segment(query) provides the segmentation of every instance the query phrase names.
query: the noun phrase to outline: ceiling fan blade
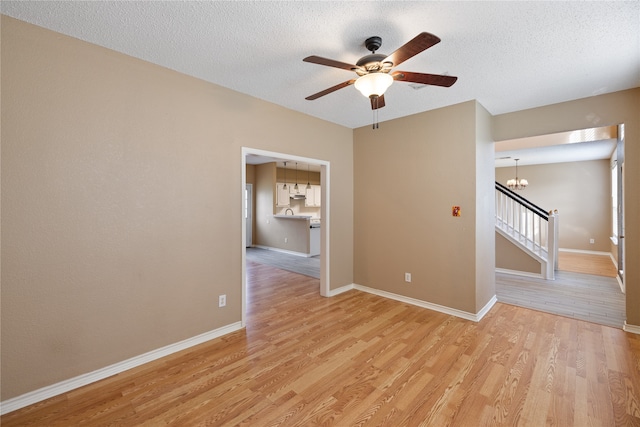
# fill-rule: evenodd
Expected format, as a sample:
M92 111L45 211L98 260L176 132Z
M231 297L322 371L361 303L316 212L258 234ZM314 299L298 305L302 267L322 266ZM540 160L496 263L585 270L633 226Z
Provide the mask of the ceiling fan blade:
M317 56L310 56L303 59L304 62L306 62L333 67L347 70L351 71L362 68L355 65L342 62L338 61Z
M457 81L457 77L453 76L420 73L401 71L397 71L391 74L394 80L432 85L446 87L450 87Z
M304 99L308 100L314 100L318 98L333 92L342 88L346 87L355 83L355 79L351 79L351 80L346 81L329 88L315 94L309 96Z
M392 62L394 67L396 66L425 50L440 42L440 38L432 34L425 32L423 32L399 48L385 59L383 62Z
M374 110L384 107L385 105L384 95L380 95L379 97L372 97L370 98L372 111L373 110Z

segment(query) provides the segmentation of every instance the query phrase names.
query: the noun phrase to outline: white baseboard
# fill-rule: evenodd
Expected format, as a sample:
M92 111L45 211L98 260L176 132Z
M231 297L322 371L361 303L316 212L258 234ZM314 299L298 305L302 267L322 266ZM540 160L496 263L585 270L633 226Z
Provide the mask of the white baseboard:
M330 290L329 295L327 296L332 297L348 291L351 290L355 289L355 285L352 283L353 284L346 285L339 288L334 289Z
M624 331L636 334L640 334L640 326L627 324L625 320L625 322L623 329Z
M625 284L623 283L622 279L621 279L619 274L617 274L616 277L616 279L619 285L620 289L623 294L626 294Z
M476 314L463 311L413 298L360 285L354 284L352 288L365 292L402 302L442 313L477 322L481 320L497 301L495 294L488 303Z
M527 272L515 270L505 269L499 268L495 268L495 272L501 273L519 276L528 277L539 279L543 279L543 278L542 274L537 273Z
M559 248L558 250L559 252L578 253L584 254L599 255L606 255L610 256L611 254L610 252L600 251L581 250L577 249Z
M618 265L618 263L613 254L614 253L611 253L609 254L612 261L616 269L617 272L619 270Z
M237 322L187 339L134 357L100 369L24 394L0 403L0 415L2 415L86 385L169 355L236 331L242 329L241 322Z
M480 321L491 309L496 303L497 301L497 297L498 296L494 295L492 297L482 309L475 315L477 319L476 322Z

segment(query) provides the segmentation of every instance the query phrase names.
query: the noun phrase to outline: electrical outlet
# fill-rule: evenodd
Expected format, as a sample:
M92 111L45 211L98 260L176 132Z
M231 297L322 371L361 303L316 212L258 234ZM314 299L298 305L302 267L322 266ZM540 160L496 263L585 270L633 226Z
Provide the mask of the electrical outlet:
M590 240L590 244L594 244L595 243L595 239L591 238Z
M405 282L406 282L410 283L411 281L411 273L405 272Z
M288 243L288 239L286 236L284 239L284 243Z
M226 306L226 295L220 295L219 298L219 307L223 307Z

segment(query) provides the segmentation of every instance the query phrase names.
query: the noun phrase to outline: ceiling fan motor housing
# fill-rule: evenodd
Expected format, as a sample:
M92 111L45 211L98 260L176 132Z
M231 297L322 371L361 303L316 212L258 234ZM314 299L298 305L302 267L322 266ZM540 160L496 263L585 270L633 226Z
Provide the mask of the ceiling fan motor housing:
M373 53L379 49L382 43L382 38L378 36L374 36L367 39L366 38L365 44L366 48Z
M379 72L389 72L393 64L389 62L383 62L387 55L377 54L374 52L379 49L382 43L382 38L376 35L365 40L365 45L367 49L373 53L360 58L356 64L361 69L353 69L357 74L361 76L365 74Z
M393 65L390 63L385 63L383 62L387 56L383 54L373 54L367 55L359 59L356 65L362 69L367 71L361 73L358 69L354 70L360 75L365 74L372 72L376 72L381 71L385 68L387 72Z

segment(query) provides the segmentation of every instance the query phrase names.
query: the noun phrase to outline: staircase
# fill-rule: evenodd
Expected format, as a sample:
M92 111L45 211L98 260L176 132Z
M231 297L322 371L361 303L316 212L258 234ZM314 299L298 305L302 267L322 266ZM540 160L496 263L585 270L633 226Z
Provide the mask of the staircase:
M555 270L557 270L558 248L558 213L544 210L496 181L495 185L496 221L496 231L537 261L541 263L541 274L544 279L555 280Z

